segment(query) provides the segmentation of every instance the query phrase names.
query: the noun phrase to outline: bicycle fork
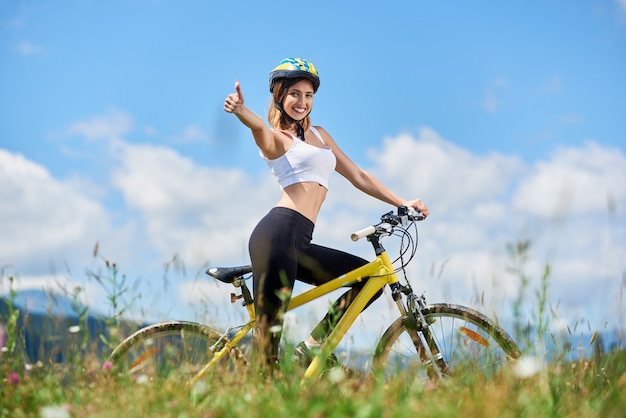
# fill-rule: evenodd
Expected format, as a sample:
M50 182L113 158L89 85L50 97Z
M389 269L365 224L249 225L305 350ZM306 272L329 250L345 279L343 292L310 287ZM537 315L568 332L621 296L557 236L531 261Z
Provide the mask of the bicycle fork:
M404 286L399 283L395 283L391 285L392 297L396 304L404 320L405 327L417 351L422 362L426 367L429 377L441 379L448 373L448 367L429 329L430 325L422 313L422 308L426 306L424 295L417 297L409 286ZM406 308L402 301L402 294L406 294Z

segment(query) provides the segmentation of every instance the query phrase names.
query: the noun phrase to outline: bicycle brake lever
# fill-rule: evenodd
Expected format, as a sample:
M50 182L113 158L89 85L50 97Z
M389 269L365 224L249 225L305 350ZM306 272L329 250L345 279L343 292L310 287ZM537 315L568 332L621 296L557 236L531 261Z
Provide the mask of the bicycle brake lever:
M408 217L409 212L408 208L405 206L399 206L397 212L398 210L398 215L399 223L403 226L407 226L409 219L409 215Z
M425 219L425 217L421 212L414 209L415 208L410 207L409 209L408 207L408 217L413 221L421 221Z
M387 235L391 235L393 232L393 228L394 224L386 222L384 222L376 226L376 230L383 233Z

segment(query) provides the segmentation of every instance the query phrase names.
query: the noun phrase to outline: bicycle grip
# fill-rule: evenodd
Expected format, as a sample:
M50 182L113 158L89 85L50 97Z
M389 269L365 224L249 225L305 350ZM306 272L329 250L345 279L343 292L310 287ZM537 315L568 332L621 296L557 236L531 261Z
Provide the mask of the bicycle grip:
M357 241L362 238L370 235L375 233L377 229L373 226L369 226L367 227L362 229L358 231L352 233L351 236L352 241Z

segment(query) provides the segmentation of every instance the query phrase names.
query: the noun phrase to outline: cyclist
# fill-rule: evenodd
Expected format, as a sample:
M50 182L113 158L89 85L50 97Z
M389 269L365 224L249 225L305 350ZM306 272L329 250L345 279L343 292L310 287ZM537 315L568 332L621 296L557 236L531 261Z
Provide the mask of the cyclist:
M262 118L245 106L240 84L235 81L235 92L227 96L224 105L225 111L236 115L242 123L250 129L262 157L266 162L282 189L281 196L277 203L257 225L249 239L249 250L253 272L253 289L257 319L254 336L254 350L259 360L273 368L277 363L284 312L296 279L314 285L319 285L367 263L364 259L344 252L311 243L315 222L328 190L330 173L337 171L361 191L393 206L411 206L427 217L428 209L421 199L405 200L399 197L371 175L359 167L345 155L328 132L321 127L312 125L310 119L314 96L320 84L318 71L310 61L300 58L285 58L269 73L269 89L273 99L268 112L269 128ZM350 304L360 288L353 287L340 297L306 340L296 347L296 358L304 365L308 364L321 344L330 333L333 326Z

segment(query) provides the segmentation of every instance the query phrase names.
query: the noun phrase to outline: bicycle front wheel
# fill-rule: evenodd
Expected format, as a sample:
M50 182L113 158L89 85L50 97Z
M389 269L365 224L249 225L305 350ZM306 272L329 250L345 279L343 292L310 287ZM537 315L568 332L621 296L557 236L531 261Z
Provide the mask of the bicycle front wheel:
M426 323L420 330L415 330L408 318L399 318L390 326L381 339L376 350L373 364L376 371L382 372L387 376L402 372L414 373L416 378L424 379L433 379L439 376L430 365L430 355L424 352L423 346L430 347L442 376L478 376L486 378L492 377L511 360L518 358L521 354L517 345L504 329L484 315L468 307L450 304L435 304L426 306L421 312ZM416 347L414 340L417 336L419 340Z
M156 324L139 330L124 340L111 354L110 359L116 369L121 372L129 374L132 378L146 380L166 379L185 383L195 376L213 357L214 353L222 347L214 347L223 334L206 326L197 323L180 321L171 321ZM218 369L233 369L242 366L246 363L244 354L235 346L220 363Z

